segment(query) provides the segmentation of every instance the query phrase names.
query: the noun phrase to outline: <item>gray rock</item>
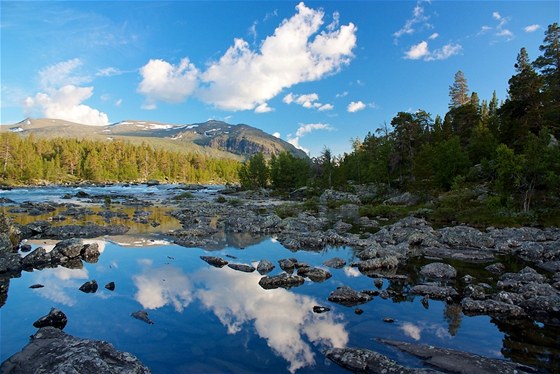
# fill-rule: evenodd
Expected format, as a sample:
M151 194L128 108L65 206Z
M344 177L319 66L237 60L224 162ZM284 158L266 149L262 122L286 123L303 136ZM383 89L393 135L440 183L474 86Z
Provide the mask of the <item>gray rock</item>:
M322 282L332 277L331 273L323 269L314 267L303 267L298 269L297 274L303 277L308 277L311 281L316 282Z
M505 266L501 263L494 263L496 264L492 264L485 267L485 271L486 270L494 274L502 274L505 270Z
M496 259L493 253L487 250L469 249L459 248L440 247L436 246L436 247L431 246L420 249L422 254L427 257L442 258L462 261L466 262L477 263L493 261Z
M154 322L148 317L148 313L146 311L142 310L141 310L139 311L138 311L131 313L131 316L136 319L140 320L148 324L154 324Z
M259 274L263 275L267 274L275 268L275 265L271 262L270 261L265 259L266 260L261 260L257 266L257 270L259 273Z
M491 299L487 300L474 300L470 298L466 298L461 301L461 306L464 314L471 316L481 315L502 316L517 318L525 317L527 315L521 307L507 303Z
M348 231L352 228L352 225L341 220L340 220L334 225L334 230L338 233L340 234L344 233Z
M99 248L97 243L89 243L91 244L86 244L83 246L80 254L82 259L86 262L91 263L97 263L98 260L100 255Z
M62 330L66 326L67 322L67 317L60 309L52 308L48 314L40 318L33 323L33 327L40 328L50 326Z
M337 257L333 258L332 258L323 262L323 265L336 269L338 269L342 268L346 265L346 261L344 259Z
M33 251L25 256L22 260L22 264L24 268L29 269L40 269L47 266L51 263L51 257L50 253L51 252L47 253L44 247L38 247Z
M15 354L2 363L0 367L0 373L20 374L51 373L66 373L97 374L101 373L114 374L120 373L135 374L149 374L150 370L145 366L134 356L129 353L117 351L111 344L103 341L97 341L77 338L67 334L60 330L52 327L44 327L32 336L29 344L20 352Z
M397 348L403 351L421 358L425 364L448 373L479 374L496 374L494 373L507 374L536 373L537 369L505 360L489 358L470 353L445 348L441 348L428 345L411 343L384 339L379 339L380 342Z
M411 206L417 204L419 200L417 196L414 195L409 192L406 192L401 194L385 200L383 204L394 205L398 205Z
M319 200L321 204L325 204L332 201L338 202L342 202L356 204L362 203L357 195L345 192L337 191L331 189L327 189L320 196Z
M457 277L457 272L455 268L448 264L436 262L437 263L431 263L426 265L421 268L420 273L421 274L429 278L444 279L448 279Z
M487 235L476 229L468 226L456 226L454 227L448 227L438 230L440 237L440 241L444 244L452 247L467 248L490 248L494 246L495 242L491 236Z
M421 295L426 296L426 295L433 299L443 300L449 298L449 297L453 298L458 296L458 292L453 288L449 286L441 286L434 284L425 284L421 285L415 285L411 290L412 293Z
M291 273L293 272L295 268L295 263L296 265L297 261L296 259L279 259L278 262L281 269L287 273Z
M529 267L526 267L517 273L504 273L497 283L497 288L505 290L511 290L515 291L525 284L532 283L530 282L543 283L546 279L546 277L538 273L533 269Z
M200 258L212 266L220 268L228 264L228 261L225 260L219 257L213 256L200 256Z
M303 277L293 274L282 273L274 276L265 276L260 279L259 284L263 289L290 288L302 285L306 281Z
M398 258L395 256L388 255L388 256L381 257L369 259L364 261L360 261L358 264L358 269L362 272L369 272L373 270L380 269L392 269L397 267L399 263Z
M255 271L255 268L253 266L245 264L231 263L230 262L227 266L235 270L245 272L250 273Z
M7 273L13 274L14 273L20 273L22 269L22 259L18 253L0 253L0 274Z
M332 348L326 351L326 357L340 366L352 372L357 373L386 374L396 373L403 374L417 374L438 373L440 372L428 369L422 369L410 368L403 366L381 354L367 349L353 348Z
M469 297L475 300L484 300L488 298L485 287L484 287L480 285L468 284L465 288L463 292L463 293L465 297Z
M74 225L54 226L50 226L42 233L38 233L32 237L37 238L64 239L71 238L94 238L102 236L123 235L129 231L129 227L122 225L117 225L103 226L91 224L85 225Z
M361 304L366 303L372 300L373 298L371 295L361 292L355 290L347 286L341 286L335 290L328 296L328 300L345 306L355 306Z

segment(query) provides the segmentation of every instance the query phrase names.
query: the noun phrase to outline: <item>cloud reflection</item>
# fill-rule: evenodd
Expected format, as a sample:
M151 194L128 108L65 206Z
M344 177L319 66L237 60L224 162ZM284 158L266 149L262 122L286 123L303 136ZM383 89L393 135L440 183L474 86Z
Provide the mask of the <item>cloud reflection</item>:
M82 282L76 281L90 278L86 268L78 269L71 269L60 266L56 268L44 269L39 272L34 272L33 282L42 284L46 287L40 289L37 294L44 298L66 306L74 306L77 300L70 294L75 293L75 290L79 288ZM60 282L61 280L65 282Z
M189 305L193 298L191 293L192 285L190 281L181 269L171 266L166 266L157 268L146 268L141 274L133 276L134 283L138 289L134 297L145 309L156 309L171 303L177 312L181 312Z
M297 369L315 364L314 355L310 346L303 338L304 333L312 343L328 347L344 347L348 341L348 335L342 323L336 321L337 317L334 313L322 314L316 314L312 312L313 306L317 304L316 300L308 296L298 295L284 289L264 290L258 284L261 275L241 273L224 267L223 269L204 269L196 275L197 281L201 282L203 287L198 291L196 296L200 299L204 306L212 310L222 323L227 327L228 333L233 334L239 332L244 324L254 323L258 335L266 340L269 346L279 355L289 362L289 369L293 374Z

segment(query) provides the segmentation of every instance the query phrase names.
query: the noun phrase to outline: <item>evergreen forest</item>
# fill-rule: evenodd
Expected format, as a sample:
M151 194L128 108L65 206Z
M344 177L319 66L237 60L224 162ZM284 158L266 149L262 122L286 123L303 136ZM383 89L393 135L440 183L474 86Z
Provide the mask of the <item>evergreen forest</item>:
M354 139L352 152L334 158L327 147L321 155L307 164L287 154L282 154L267 161L260 155L253 156L241 168L239 174L241 185L247 188L271 187L279 191L286 191L305 186L315 187L319 190L326 188L351 189L356 185L371 184L386 195L398 192L412 192L421 199L414 209L424 206L434 220L466 222L472 224L549 224L560 225L560 140L560 26L556 22L548 27L542 44L539 48L541 55L532 61L524 47L520 51L514 64L515 74L508 80L508 97L500 102L495 92L491 98L481 100L476 91L470 91L467 79L462 71L457 72L449 89L448 111L443 117L420 110L413 112L400 112L387 124L362 139ZM364 206L364 210L370 209L372 215L401 209L378 205L384 200L377 199L370 207Z

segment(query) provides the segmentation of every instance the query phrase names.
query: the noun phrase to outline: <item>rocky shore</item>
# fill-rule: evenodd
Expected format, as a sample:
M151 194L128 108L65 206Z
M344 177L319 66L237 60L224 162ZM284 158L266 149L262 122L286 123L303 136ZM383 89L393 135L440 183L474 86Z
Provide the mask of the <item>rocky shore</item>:
M245 236L249 239L261 236L272 236L289 249L315 251L330 246L345 246L353 248L356 260L348 265L344 259L332 258L325 266L335 268L350 266L381 283L383 279L393 280L395 286L381 293L377 290L353 290L345 285L333 290L327 300L351 307L365 303L376 297L420 297L427 308L431 299L442 300L467 315L487 315L503 323L528 320L560 327L560 229L525 227L480 229L464 225L436 228L419 213L388 224L381 216L374 219L358 216L361 196L328 190L323 193L315 210L305 210L299 201L274 199L266 191L225 193L212 198L171 201L167 204L175 209L169 214L180 222L181 228L167 234L175 243L187 247L218 248L226 246L229 236ZM17 277L24 271L59 266L78 268L85 262L95 262L100 253L94 245L84 244L82 238L126 233L128 227L121 225L53 225L52 221L38 221L18 226L0 214L0 308L6 301L10 278ZM277 264L283 272L278 275L267 275L276 265L264 258L256 268L245 264L237 264L216 256L206 256L203 260L216 267L228 266L235 270L249 272L258 271L262 276L260 284L264 289L298 287L306 278L318 283L329 278L329 271L298 262L296 253L293 258L283 260ZM381 362L377 354L361 351L332 350L326 353L331 360L353 371L380 372L370 368L370 361ZM51 252L39 247L27 254L24 239L50 238L60 241ZM44 203L12 206L12 211L30 215L35 211L49 211L54 204ZM477 264L484 276L470 274L452 265L458 262ZM87 214L86 208L70 204L64 208L70 214ZM513 259L520 265L514 272L502 262L504 258ZM413 276L410 272L410 263L421 260L423 264ZM32 341L40 341L42 337L53 333L39 331ZM404 350L413 349L394 343L387 343ZM453 370L446 367L437 367L445 371Z

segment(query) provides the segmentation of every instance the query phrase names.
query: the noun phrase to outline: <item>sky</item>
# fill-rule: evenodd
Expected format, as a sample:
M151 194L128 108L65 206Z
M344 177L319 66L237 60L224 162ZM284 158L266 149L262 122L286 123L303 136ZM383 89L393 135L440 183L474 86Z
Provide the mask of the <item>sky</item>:
M281 138L317 157L327 147L335 156L351 151L352 141L387 125L398 112L424 110L433 116L446 114L449 101L449 88L458 69L463 71L470 89L482 99L490 100L495 89L499 100L507 99L508 79L515 73L514 66L519 49L525 46L532 61L538 57L547 26L559 20L559 1L167 1L8 1L0 0L1 74L1 124L12 124L27 118L54 118L100 126L127 120L141 120L177 124L199 123L212 119L234 124L248 124Z

